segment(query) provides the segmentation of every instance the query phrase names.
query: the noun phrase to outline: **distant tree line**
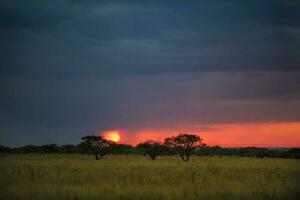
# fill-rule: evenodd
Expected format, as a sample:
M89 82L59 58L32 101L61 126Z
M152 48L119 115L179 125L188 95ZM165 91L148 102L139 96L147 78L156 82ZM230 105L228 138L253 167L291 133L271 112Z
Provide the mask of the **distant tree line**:
M277 158L285 158L300 159L300 148L264 148L252 147L230 148L225 148L218 146L208 146L202 142L202 139L197 135L181 133L179 135L166 138L163 143L158 141L148 140L139 144L134 147L127 144L119 144L105 139L101 136L92 135L81 138L81 143L76 145L71 144L65 145L48 144L39 146L35 145L29 145L21 147L12 148L10 147L0 146L0 153L36 153L47 154L51 153L66 154L93 154L97 160L108 154L134 154L147 155L154 161L158 156L173 155L179 155L183 161L189 161L191 155L206 156L230 156L253 157L262 158L266 157Z

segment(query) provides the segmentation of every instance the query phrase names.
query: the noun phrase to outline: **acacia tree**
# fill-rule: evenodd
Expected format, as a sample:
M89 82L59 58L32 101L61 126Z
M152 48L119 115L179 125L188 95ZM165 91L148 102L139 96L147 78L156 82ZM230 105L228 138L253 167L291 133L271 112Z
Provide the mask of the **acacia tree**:
M201 137L197 135L185 133L180 133L179 135L166 138L165 139L164 144L169 148L179 154L183 161L189 161L189 159L194 149L206 146L207 145L203 143Z
M105 139L101 136L90 135L88 136L82 137L81 140L82 140L81 145L87 146L88 149L91 154L95 155L96 160L98 160L102 157L108 153L110 145L114 143L110 141Z
M164 150L164 146L159 142L151 140L148 140L142 143L140 143L135 147L140 150L144 153L148 155L149 155L152 160L155 160L157 156L162 154Z

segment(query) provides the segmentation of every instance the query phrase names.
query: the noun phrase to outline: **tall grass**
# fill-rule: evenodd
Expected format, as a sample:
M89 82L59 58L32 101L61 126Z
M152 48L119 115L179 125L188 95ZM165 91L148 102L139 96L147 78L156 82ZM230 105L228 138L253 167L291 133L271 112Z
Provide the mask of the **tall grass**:
M92 157L84 155L0 155L0 200L18 199L68 199L72 200L87 199L183 199L211 200L218 199L268 200L275 199L297 199L300 195L298 188L300 177L300 164L298 160L278 159L267 158L263 159L231 157L201 157L193 156L190 162L182 162L179 157L171 156L159 157L154 162L147 157L130 155L126 156L107 156L97 161Z

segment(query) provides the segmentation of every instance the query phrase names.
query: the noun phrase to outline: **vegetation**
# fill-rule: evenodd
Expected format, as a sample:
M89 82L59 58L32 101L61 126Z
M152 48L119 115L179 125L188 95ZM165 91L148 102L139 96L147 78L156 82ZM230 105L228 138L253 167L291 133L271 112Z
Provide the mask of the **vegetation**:
M163 155L166 150L164 146L159 142L151 140L149 140L142 143L139 143L136 147L136 149L144 154L149 155L152 160L155 160L158 155Z
M101 136L89 135L91 136L86 136L81 139L82 140L81 145L82 146L86 148L87 152L89 152L95 156L96 160L100 159L102 157L108 153L109 153L109 148L111 144L113 144L112 142L105 139Z
M202 144L202 140L199 135L195 135L184 133L180 133L179 135L166 138L164 144L170 149L174 151L179 154L183 161L189 161L189 159L195 149L198 148L198 149L202 147L206 146L203 142Z
M0 159L0 200L8 200L63 199L67 200L120 199L142 200L151 199L180 199L215 200L219 199L242 200L287 200L298 199L299 195L300 165L299 160L291 159L266 158L262 159L225 156L221 157L217 156L194 156L189 163L180 161L176 156L159 156L154 162L145 156L139 155L113 155L105 156L99 161L91 159L89 155L71 154L1 154Z
M251 147L229 148L225 148L217 146L206 146L199 149L196 148L193 152L194 155L203 156L232 156L249 157L264 158L268 157L273 158L299 159L300 159L300 148L265 148ZM26 154L30 153L49 154L91 154L90 150L84 145L80 144L76 145L68 144L70 145L62 145L60 146L53 144L49 145L45 145L39 146L29 145L22 147L16 147L16 148L0 146L0 154ZM146 153L139 148L126 144L115 144L117 143L111 145L107 154L115 154L122 155L133 154L133 155ZM161 155L174 155L175 152L165 150Z
M182 159L184 161L189 161L191 155L206 156L230 156L253 157L262 158L266 157L275 158L283 158L300 159L300 148L263 148L253 147L231 148L224 148L217 146L208 146L202 142L202 139L197 135L181 133L179 135L165 138L164 145L157 141L149 140L141 143L134 147L127 144L118 144L108 140L106 140L101 136L96 136L92 135L83 137L81 143L77 145L68 144L59 146L55 144L49 144L40 146L30 145L15 148L0 146L0 154L31 153L36 153L47 154L51 153L60 154L93 154L97 160L107 154L112 154L125 155L130 154L149 155L152 160L155 160L158 155L174 155L178 154Z
M166 138L163 144L156 141L149 140L139 144L135 147L124 144L118 144L105 139L101 136L92 135L83 137L81 143L77 145L64 145L60 146L53 144L39 146L29 145L18 148L0 147L0 200L21 199L68 199L72 200L87 199L194 199L212 200L219 199L271 200L276 199L296 199L300 194L298 187L300 176L300 169L299 160L289 158L299 158L300 152L299 148L285 149L273 149L249 147L245 148L223 148L216 146L210 147L205 145L198 135L182 133L178 135ZM177 154L185 161L190 161L189 165L175 158ZM84 154L92 154L96 159L94 161ZM142 155L149 155L152 160L158 160L154 163ZM191 155L195 155L193 159L189 160ZM97 161L101 158L101 162Z

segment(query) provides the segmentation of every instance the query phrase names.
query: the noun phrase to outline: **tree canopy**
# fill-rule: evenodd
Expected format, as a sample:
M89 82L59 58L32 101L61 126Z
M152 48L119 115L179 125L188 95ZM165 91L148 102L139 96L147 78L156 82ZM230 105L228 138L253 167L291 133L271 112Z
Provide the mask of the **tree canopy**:
M142 143L140 143L135 147L143 153L149 155L152 160L155 160L157 156L163 154L165 148L164 147L159 141L148 140Z
M89 150L91 154L95 155L96 160L100 159L102 157L106 154L107 154L110 146L111 144L112 146L113 142L105 139L101 136L90 135L81 138L82 142L81 143L82 145L86 145Z
M200 148L206 146L206 144L202 142L202 138L200 138L200 136L192 134L184 133L180 133L179 135L166 138L165 139L164 144L170 149L178 153L184 162L185 161L189 161L190 156L191 156L194 149L196 148Z

